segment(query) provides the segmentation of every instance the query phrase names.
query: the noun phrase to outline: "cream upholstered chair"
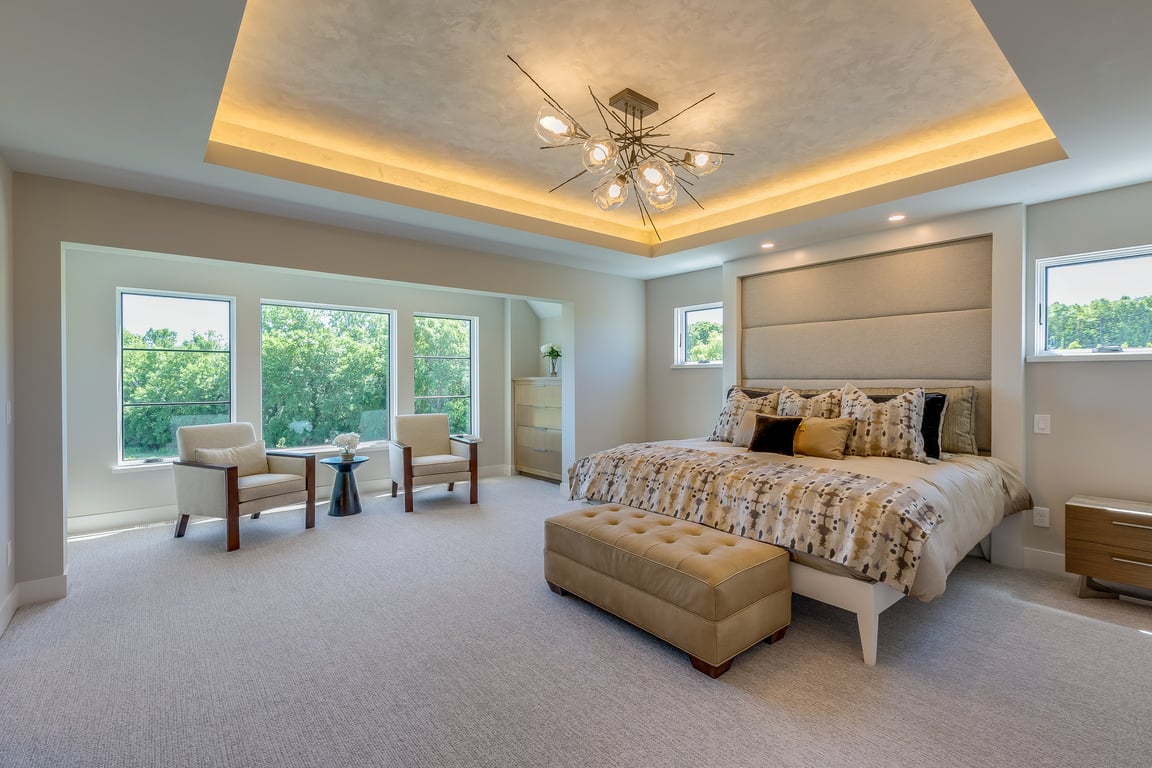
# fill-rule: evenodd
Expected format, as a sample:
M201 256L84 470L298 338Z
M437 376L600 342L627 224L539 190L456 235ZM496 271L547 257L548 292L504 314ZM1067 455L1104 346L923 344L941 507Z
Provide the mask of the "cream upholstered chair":
M403 481L406 512L413 512L413 491L416 484L423 485L447 483L449 491L453 490L455 482L470 482L470 504L477 504L477 484L478 473L477 440L450 435L447 414L396 415L394 434L389 453L392 482L392 497L397 496L398 482Z
M265 450L264 441L257 441L251 423L232 422L228 423L180 427L177 431L178 460L173 463L178 513L175 538L184 536L190 515L224 518L226 522L228 551L239 549L239 517L247 514L256 520L263 510L305 502L305 528L313 528L315 523L315 455Z

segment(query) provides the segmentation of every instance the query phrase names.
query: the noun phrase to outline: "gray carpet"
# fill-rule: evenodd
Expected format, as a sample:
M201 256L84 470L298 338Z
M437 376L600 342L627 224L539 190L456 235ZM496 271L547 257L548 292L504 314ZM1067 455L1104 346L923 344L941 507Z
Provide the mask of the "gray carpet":
M943 597L927 605L904 599L881 617L879 666L862 665L853 616L796 596L793 624L783 642L745 652L718 681L694 671L682 653L585 603L551 594L541 576L542 518L575 506L557 485L516 477L483 480L478 507L466 505L466 488L419 491L414 514L404 515L401 499L367 498L361 516L331 519L319 511L316 530L306 532L298 510L241 521L241 550L226 554L222 520L192 525L185 540L173 540L170 527L142 529L69 543L69 598L19 610L0 642L0 766L41 767L132 766L430 766L1146 766L1152 763L1152 608L1131 602L1077 600L1070 579L1006 570L975 559L960 564Z

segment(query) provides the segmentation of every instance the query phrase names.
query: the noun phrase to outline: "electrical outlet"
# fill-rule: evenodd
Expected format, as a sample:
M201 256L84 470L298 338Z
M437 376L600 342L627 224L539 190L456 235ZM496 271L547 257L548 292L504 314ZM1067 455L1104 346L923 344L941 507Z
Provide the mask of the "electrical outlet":
M1032 511L1032 521L1034 526L1037 527L1048 528L1050 525L1050 513L1048 508L1036 507Z
M1047 414L1034 414L1034 434L1051 434L1051 417Z

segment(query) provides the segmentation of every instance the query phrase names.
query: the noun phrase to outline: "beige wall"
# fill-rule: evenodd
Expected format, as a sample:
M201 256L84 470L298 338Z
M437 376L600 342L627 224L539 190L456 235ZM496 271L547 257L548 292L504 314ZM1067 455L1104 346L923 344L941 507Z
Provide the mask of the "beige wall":
M1029 362L1026 369L1026 396L1029 424L1034 413L1051 415L1051 435L1028 434L1027 476L1037 506L1050 508L1051 527L1047 529L1025 525L1025 544L1038 555L1064 552L1064 504L1072 495L1089 495L1152 502L1152 486L1150 482L1152 419L1149 395L1152 390L1152 361L1095 360L1080 362ZM1028 208L1028 306L1034 305L1034 262L1038 258L1152 244L1152 184L1144 184L1036 205ZM1062 557L1052 564L1062 567Z
M646 399L648 434L650 440L676 439L709 435L723 403L724 393L721 367L674 367L674 310L678 307L721 301L723 292L722 268L715 268L652 280L646 283L646 297L648 390ZM731 311L725 306L726 325Z
M7 408L12 399L13 338L12 325L12 173L4 159L0 156L0 351L0 428L0 519L0 581L0 633L2 633L17 605L15 564L8 561L9 548L15 540L16 534L15 518L13 512L13 463L12 459L13 427L7 422Z
M24 583L37 585L28 594L51 598L65 588L65 479L68 475L63 444L65 411L63 397L61 243L78 243L231 262L276 266L509 296L542 298L564 303L563 324L565 404L564 460L644 437L644 414L634 406L644 395L643 283L635 280L218 207L17 173L13 183L14 261L14 390L19 413L14 440L23 448L15 458L15 476L29 479L15 486L17 578L24 603Z

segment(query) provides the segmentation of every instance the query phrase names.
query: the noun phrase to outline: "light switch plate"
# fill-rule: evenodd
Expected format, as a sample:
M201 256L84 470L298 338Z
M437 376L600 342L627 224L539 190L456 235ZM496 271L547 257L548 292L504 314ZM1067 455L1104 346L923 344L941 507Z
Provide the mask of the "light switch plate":
M1034 434L1051 434L1051 417L1047 414L1034 414Z

